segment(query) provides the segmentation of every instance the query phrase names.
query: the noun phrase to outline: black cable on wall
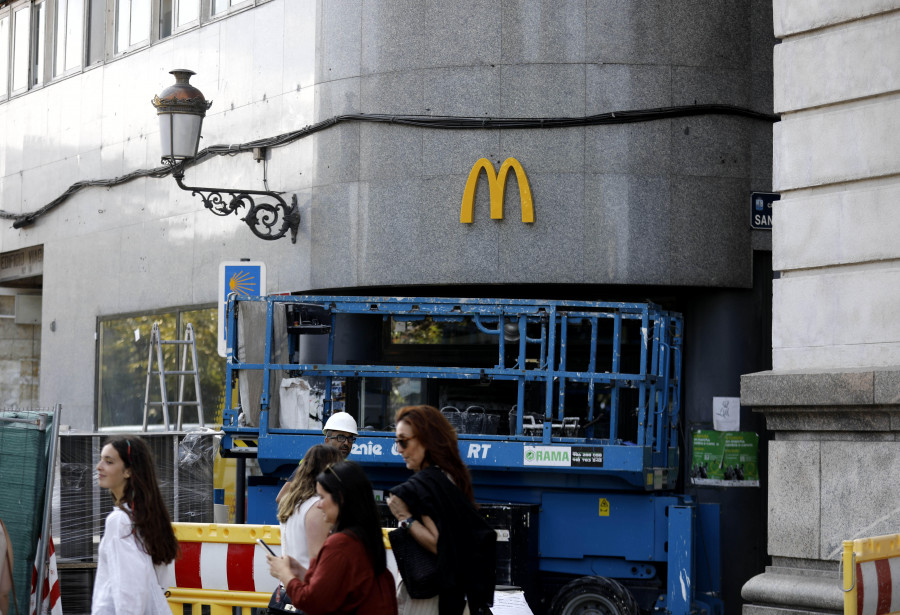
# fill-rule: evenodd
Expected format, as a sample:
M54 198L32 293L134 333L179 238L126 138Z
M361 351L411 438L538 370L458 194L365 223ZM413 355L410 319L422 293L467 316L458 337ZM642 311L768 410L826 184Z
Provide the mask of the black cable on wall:
M212 156L233 155L259 148L273 148L283 146L341 123L362 122L397 124L431 129L452 130L508 129L548 129L633 123L702 115L727 115L771 122L780 121L777 115L737 106L718 104L696 105L610 112L581 117L516 118L462 117L370 114L351 114L339 115L298 130L267 138L240 144L211 146L200 151L197 156L182 163L179 168L186 168L200 163ZM151 169L137 170L125 175L110 179L80 181L73 184L57 198L35 211L24 214L15 214L0 210L0 218L13 220L13 228L22 228L33 223L39 218L67 200L70 196L87 187L113 187L142 177L161 178L171 174L175 168L168 166L162 166Z

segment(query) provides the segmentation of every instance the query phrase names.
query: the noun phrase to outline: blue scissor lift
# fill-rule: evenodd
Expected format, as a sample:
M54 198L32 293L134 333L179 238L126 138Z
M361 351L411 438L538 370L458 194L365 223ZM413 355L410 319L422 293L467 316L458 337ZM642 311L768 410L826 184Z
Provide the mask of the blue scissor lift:
M492 504L531 507L535 514L529 548L535 562L534 588L525 587L528 597L543 596L544 604L532 609L567 614L603 612L636 615L636 611L721 614L718 505L702 505L675 491L679 471L678 429L681 393L682 318L653 304L544 300L308 296L230 297L227 309L228 342L223 454L255 457L265 475L286 476L309 447L322 441L321 430L279 429L269 424L272 372L314 380L323 387L323 419L331 414L335 390L348 391L350 383L387 379L409 379L426 383L425 389L461 383L477 388L500 383L507 398L509 433L459 433L459 449L472 474L477 499L487 507ZM397 326L455 327L489 341L478 355L466 352L414 352L393 363L380 354L375 361L335 360L341 346L352 348L361 330L387 339ZM394 445L392 426L384 424L360 433L350 458L364 465L374 486L386 490L410 475ZM237 356L238 316L253 301L260 319L264 303L266 340L261 363L241 362ZM258 425L248 425L232 395L234 380L244 370L263 370ZM289 362L271 360L278 336L287 337ZM299 362L310 342L323 349L315 362ZM271 491L262 491L265 502L248 501L248 509L271 509ZM273 330L276 322L287 322L286 331ZM372 339L359 340L359 346L372 346ZM485 347L493 358L484 361ZM283 309L287 320L276 318Z

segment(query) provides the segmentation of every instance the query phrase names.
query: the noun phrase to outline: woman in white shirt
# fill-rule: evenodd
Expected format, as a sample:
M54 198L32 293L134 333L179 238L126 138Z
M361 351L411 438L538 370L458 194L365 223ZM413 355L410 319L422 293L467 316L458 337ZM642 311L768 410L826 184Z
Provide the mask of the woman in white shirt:
M308 450L278 503L278 517L280 522L282 554L291 556L307 568L322 546L331 528L315 505L319 498L316 492L316 477L328 467L343 460L343 456L337 448L330 445L321 444L313 446Z
M104 534L99 547L99 559L92 599L91 615L167 615L171 613L163 589L168 585L163 578L167 565L179 555L179 547L173 531L170 518L157 483L151 451L145 442L135 436L123 436L109 439L102 449L100 461L96 467L99 487L109 490L114 500L114 509L106 518Z

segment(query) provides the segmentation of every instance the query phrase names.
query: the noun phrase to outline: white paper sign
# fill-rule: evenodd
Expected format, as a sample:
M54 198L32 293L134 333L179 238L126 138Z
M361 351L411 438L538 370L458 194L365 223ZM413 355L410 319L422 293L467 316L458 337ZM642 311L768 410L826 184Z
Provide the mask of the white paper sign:
M718 431L740 431L740 397L713 397L713 419L714 429Z
M490 611L495 615L532 615L532 611L526 601L523 590L513 589L515 590L501 590L495 591L494 598L494 603Z

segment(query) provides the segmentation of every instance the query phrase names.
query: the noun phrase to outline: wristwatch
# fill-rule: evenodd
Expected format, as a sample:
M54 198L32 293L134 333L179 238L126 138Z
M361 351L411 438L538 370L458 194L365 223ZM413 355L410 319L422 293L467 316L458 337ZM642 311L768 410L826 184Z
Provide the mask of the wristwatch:
M409 526L416 520L412 517L409 517L399 522L398 526L405 529L410 527Z

